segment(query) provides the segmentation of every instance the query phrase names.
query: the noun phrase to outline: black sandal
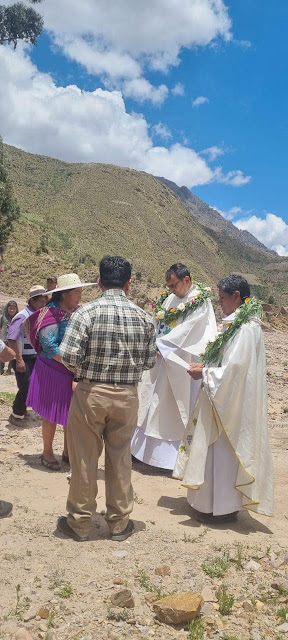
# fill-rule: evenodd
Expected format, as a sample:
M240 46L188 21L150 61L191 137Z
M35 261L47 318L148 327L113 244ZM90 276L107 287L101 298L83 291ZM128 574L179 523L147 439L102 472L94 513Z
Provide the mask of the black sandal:
M41 464L46 468L49 470L54 471L59 471L61 470L61 466L59 462L55 459L54 461L48 461L42 454L41 457Z

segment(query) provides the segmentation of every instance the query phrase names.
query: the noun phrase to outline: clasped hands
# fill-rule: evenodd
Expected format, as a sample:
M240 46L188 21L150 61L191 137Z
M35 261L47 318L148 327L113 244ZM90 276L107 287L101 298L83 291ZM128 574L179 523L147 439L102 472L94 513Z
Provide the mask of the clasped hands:
M202 373L204 365L205 364L199 363L191 363L187 372L194 380L198 380L202 379Z

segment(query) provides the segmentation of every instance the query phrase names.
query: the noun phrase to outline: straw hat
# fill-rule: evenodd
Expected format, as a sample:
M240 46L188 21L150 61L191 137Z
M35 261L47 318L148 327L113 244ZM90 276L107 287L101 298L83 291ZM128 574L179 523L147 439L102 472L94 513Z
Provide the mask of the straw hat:
M39 285L34 285L30 290L28 296L28 300L34 297L41 295L47 295L46 289L43 286Z
M60 291L64 291L69 290L76 288L81 288L89 286L94 286L98 283L87 282L89 283L82 283L78 275L74 273L68 273L70 274L65 274L58 277L57 284L56 288L49 293L56 293Z

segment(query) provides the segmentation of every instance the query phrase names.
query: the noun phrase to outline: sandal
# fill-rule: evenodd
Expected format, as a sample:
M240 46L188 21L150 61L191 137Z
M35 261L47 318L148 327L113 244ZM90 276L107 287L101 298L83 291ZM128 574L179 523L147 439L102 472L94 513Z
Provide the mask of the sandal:
M53 461L48 461L42 454L41 457L41 464L46 468L49 470L54 471L59 471L61 470L61 466L57 460L56 459Z

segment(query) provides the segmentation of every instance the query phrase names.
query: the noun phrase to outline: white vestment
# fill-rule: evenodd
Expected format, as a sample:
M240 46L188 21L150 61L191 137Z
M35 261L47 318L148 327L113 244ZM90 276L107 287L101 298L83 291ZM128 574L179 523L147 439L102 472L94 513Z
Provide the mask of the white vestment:
M265 515L273 515L273 468L268 436L265 350L260 322L256 319L251 319L248 323L243 324L223 348L221 363L217 366L211 366L203 368L203 383L178 453L173 477L182 480L182 485L193 491L188 491L188 502L200 512L222 515L244 508Z
M190 363L199 361L199 355L203 353L208 342L215 337L217 330L213 308L210 300L207 300L184 320L178 319L177 326L171 329L160 322L157 327L157 346L160 353L153 369L144 373L139 388L139 404L138 425L132 440L131 449L133 456L149 465L173 470L179 446L199 389L199 381L191 381L191 377L187 373ZM192 286L184 298L180 298L173 294L169 295L162 305L164 309L176 308L181 303L185 303L197 295L198 291Z

